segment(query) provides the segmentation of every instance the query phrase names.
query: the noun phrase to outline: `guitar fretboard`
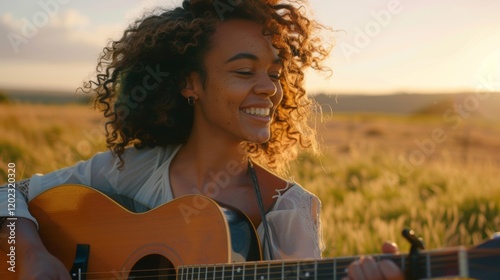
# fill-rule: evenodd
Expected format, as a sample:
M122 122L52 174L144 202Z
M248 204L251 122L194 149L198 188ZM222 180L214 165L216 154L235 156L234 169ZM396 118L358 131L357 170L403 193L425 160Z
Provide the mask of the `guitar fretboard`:
M218 264L207 266L182 266L178 268L178 279L185 280L192 280L196 279L205 280L230 280L251 279L255 280L286 279L307 280L330 279L339 280L346 276L349 264L359 258L344 258L298 261L268 261L222 264ZM420 278L428 278L454 275L459 276L466 276L463 266L467 264L463 262L464 250L455 250L451 251L434 251L422 253L418 256L417 266ZM388 259L394 261L404 272L408 267L408 255L376 255L372 257L378 261L384 259Z

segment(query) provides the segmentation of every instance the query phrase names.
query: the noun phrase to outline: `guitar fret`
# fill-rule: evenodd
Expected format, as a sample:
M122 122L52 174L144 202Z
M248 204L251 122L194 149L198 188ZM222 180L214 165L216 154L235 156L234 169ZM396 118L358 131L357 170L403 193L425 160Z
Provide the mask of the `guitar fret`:
M206 266L205 269L205 278L204 276L205 280L209 279L208 278L208 266Z
M198 273L195 271L199 271L199 268L197 267L193 267L193 271L191 275L191 280L192 280L196 279L193 277Z
M468 264L467 251L464 247L460 247L458 254L458 266L459 276L462 278L469 278Z
M406 260L404 255L401 255L401 270L404 271L406 270L406 265L405 260Z
M257 278L257 263L255 263L254 266L254 280L258 279Z
M269 279L269 263L266 264L268 265L264 264L257 266L256 264L256 272L255 279L260 280L265 280L267 274L268 278L266 279Z
M253 267L253 280L257 280L257 263L255 263Z
M335 258L333 266L333 272L334 280L337 280L337 261Z
M430 258L430 256L427 252L426 257L426 262L427 274L427 278L430 279L432 278Z
M267 275L267 279L272 279L270 277L270 273L271 263L268 263Z
M255 280L256 278L256 273L255 271L256 267L256 263L248 263L245 269L245 275L244 279L251 279ZM251 264L254 266L250 267L250 265Z
M314 280L317 280L318 272L318 265L317 261L314 261L314 269L315 273L314 276Z
M216 280L222 279L223 272L223 268L215 266L214 269L214 274L213 279Z
M207 280L214 279L215 272L214 274L215 269L215 265L211 265L213 266L207 266L206 268L206 272L205 279Z

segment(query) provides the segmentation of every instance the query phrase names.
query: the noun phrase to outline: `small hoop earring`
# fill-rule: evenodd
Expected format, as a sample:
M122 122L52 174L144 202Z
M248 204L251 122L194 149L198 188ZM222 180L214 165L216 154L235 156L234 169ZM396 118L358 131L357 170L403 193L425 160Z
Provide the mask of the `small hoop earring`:
M187 99L188 104L192 106L194 106L196 102L196 100L194 96L188 96Z

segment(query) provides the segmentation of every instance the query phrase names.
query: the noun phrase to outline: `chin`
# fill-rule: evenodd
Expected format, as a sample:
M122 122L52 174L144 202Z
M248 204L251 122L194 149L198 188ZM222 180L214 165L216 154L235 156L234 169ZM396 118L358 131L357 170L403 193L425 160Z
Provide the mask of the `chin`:
M261 144L265 143L269 141L271 137L270 133L268 129L267 130L263 129L260 133L253 133L245 140L248 142L257 144Z

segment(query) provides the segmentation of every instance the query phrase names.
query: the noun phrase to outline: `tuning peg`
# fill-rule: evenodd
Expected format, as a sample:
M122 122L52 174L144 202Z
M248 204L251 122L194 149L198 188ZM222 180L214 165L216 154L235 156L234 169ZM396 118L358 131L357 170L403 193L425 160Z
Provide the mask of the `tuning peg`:
M419 274L418 261L419 250L423 249L425 248L424 243L422 238L416 236L414 231L406 227L402 232L403 237L408 241L411 245L409 256L409 263L408 268L406 272L406 279L415 280L421 278Z

